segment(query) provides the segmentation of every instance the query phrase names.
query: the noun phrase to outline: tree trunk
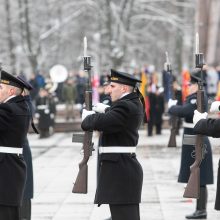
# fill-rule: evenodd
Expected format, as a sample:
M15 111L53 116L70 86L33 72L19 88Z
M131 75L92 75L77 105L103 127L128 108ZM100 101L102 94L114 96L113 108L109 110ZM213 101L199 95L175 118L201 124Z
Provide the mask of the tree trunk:
M23 48L24 48L28 59L31 65L32 69L33 72L35 73L38 68L37 53L33 51L32 47L33 47L31 39L32 37L30 27L29 10L29 0L25 0L23 1L19 0L19 6L20 16L19 14L20 21L21 35L23 42Z
M216 60L217 55L218 39L219 28L220 20L220 13L219 15L220 9L220 1L218 0L212 0L210 10L209 25L207 43L207 55L206 59L208 64L211 65L216 65L217 63L217 58Z
M6 17L7 28L8 38L8 42L10 61L10 65L12 73L13 74L17 73L16 72L16 57L14 53L15 49L15 45L13 39L12 33L11 20L10 6L10 2L9 0L5 0L5 7L6 13L7 19Z

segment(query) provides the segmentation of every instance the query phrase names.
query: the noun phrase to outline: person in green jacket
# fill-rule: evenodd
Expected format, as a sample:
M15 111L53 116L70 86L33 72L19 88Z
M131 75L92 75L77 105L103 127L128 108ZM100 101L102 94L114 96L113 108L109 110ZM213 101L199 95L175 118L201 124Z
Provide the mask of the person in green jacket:
M76 95L76 87L72 78L70 78L65 82L62 93L63 99L65 101L66 107L66 120L69 120L71 117L73 120L74 116L74 109L73 107L75 103Z

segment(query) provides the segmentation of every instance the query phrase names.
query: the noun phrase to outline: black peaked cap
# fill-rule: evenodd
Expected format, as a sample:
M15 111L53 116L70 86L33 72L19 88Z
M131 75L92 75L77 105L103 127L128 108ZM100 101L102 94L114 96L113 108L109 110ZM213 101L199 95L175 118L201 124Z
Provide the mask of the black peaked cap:
M20 89L26 88L26 87L23 81L22 81L16 77L11 74L7 73L6 71L2 70L1 73L0 83L13 86L15 87L22 88Z
M127 73L121 72L111 69L111 74L110 81L113 82L119 83L122 84L129 85L135 87L136 85L136 83L141 83L141 80L140 80L136 78L132 75Z
M109 85L110 83L110 77L111 79L110 75L106 75L105 79L103 83L103 86Z
M24 83L22 84L24 84L26 89L30 91L31 90L33 89L33 86L27 81L22 77L21 76L17 76L17 80L18 79Z

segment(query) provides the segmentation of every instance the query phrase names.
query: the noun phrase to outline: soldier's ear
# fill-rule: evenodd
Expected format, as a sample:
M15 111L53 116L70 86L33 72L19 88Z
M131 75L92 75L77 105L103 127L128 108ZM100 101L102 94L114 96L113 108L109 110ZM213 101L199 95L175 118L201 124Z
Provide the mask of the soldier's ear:
M123 85L124 88L126 92L128 92L130 88L131 87L127 85Z
M123 92L127 92L127 86L126 85L122 85L122 90Z
M8 87L8 92L10 96L13 95L17 94L16 93L16 90L14 88L10 87L9 89Z

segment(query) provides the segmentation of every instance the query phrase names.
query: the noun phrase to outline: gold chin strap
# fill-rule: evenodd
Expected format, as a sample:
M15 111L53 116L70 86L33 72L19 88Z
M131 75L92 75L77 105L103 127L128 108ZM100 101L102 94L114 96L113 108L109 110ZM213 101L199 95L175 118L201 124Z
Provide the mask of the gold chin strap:
M21 88L21 92L20 95L23 96L25 95L25 89L23 88Z

